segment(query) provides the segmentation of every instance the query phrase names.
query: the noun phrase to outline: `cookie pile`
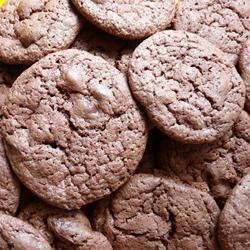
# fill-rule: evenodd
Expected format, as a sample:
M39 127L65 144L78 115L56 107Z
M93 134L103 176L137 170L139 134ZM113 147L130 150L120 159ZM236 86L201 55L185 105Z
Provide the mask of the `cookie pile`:
M7 0L0 8L0 104L1 108L0 167L0 249L42 250L53 249L103 250L200 249L250 249L250 9L250 0L116 0Z

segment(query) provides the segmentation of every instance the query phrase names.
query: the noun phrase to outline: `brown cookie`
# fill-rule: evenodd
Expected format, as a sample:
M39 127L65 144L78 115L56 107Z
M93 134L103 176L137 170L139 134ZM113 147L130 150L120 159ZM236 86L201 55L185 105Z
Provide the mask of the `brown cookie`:
M7 145L8 156L17 175L28 188L39 197L53 205L70 210L79 208L109 194L124 184L133 173L142 157L147 139L147 128L144 117L133 100L124 75L100 57L96 57L86 52L70 49L49 55L32 66L19 77L12 88L4 107L3 131Z
M65 243L61 243L61 248L66 250L70 248L70 249L83 250L112 250L112 246L105 236L101 233L93 231L91 227L90 223L86 216L82 213L77 212L75 216L73 216L69 213L64 215L60 214L50 216L48 219L48 227L60 241ZM63 244L67 244L64 247Z
M20 194L20 186L19 182L16 177L13 173L10 166L7 158L5 154L4 146L3 143L1 135L0 137L0 211L10 214L15 214L19 204Z
M24 250L51 250L49 243L43 238L37 230L27 223L17 218L8 215L0 214L0 250L9 250L13 249Z
M250 4L249 0L181 0L178 5L177 12L174 24L174 29L188 31L199 35L205 38L225 52L232 63L237 63L242 43L249 37L250 27Z
M250 114L250 39L248 39L244 44L240 55L239 66L241 73L242 77L244 80L246 88L246 95L245 108Z
M68 0L22 0L18 1L14 0L8 0L0 9L0 61L11 64L30 64L50 53L67 48L72 44L80 29L81 25L81 21L72 6L71 2Z
M164 29L170 25L175 13L175 0L151 0L153 1L139 0L134 1L128 0L121 0L117 1L109 0L73 0L73 2L84 17L89 21L110 34L123 38L130 39L137 39L144 38Z
M139 174L133 176L122 188L111 196L111 199L100 202L99 206L93 219L95 228L104 234L112 244L114 249L136 249L140 250L161 249L216 249L216 226L219 210L215 202L211 196L198 190L184 185L178 184L173 181L151 175L143 174Z
M43 202L40 201L29 204L21 210L18 216L22 220L27 222L37 229L44 238L49 242L52 249L93 249L90 247L100 246L102 243L104 247L110 245L106 238L102 234L97 232L93 232L89 221L85 214L81 210L67 211L62 210L51 206ZM89 248L86 247L92 244Z
M158 33L143 41L135 50L129 68L129 76L130 84L133 94L146 110L150 118L158 128L170 137L181 142L198 144L202 143L215 141L228 131L236 120L240 113L244 104L245 98L245 92L244 83L233 65L229 64L226 59L224 53L206 40L194 34L182 31L175 31L169 30Z
M249 232L250 224L250 175L246 175L241 181L234 189L231 195L226 203L224 208L220 216L219 223L218 237L222 250L239 250L250 249L250 236Z
M112 65L116 67L122 72L126 74L127 73L129 61L135 48L138 44L138 42L129 42L112 36L100 30L89 24L85 26L70 48L74 48L84 50L94 55L99 56L106 60Z
M21 209L18 215L18 218L28 223L34 227L43 237L45 239L49 242L50 246L54 249L56 249L56 239L52 232L49 230L47 221L48 217L54 215L62 213L67 213L62 210L51 206L41 201L37 201L29 203Z
M196 187L211 193L220 205L224 203L230 194L233 188L237 183L246 173L250 173L250 116L244 111L243 111L234 126L232 131L216 142L212 144L194 145L185 145L171 140L162 136L159 140L157 155L158 168L165 170L165 174L166 176Z

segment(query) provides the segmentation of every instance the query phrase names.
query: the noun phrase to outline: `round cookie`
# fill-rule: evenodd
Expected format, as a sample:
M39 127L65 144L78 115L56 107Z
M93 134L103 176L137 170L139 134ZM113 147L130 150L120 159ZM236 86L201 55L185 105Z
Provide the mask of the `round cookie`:
M223 205L232 191L233 188L245 174L250 173L250 116L243 110L238 120L235 124L232 131L216 142L212 144L194 145L187 145L176 142L162 136L158 138L159 143L157 149L158 168L163 169L165 176L196 187L212 194L218 203L218 204Z
M27 205L22 208L18 214L18 218L28 223L34 227L43 237L45 239L48 241L52 249L56 249L57 244L56 239L52 232L49 230L47 221L48 217L54 215L58 214L63 213L65 214L66 212L60 209L51 206L41 201L36 201L34 202L28 203ZM75 212L74 210L73 213Z
M50 53L64 49L69 47L76 37L80 30L81 25L81 21L69 0L22 0L18 1L14 0L8 0L0 9L0 61L11 64L31 64Z
M111 196L110 200L107 199L100 202L93 219L95 228L104 234L112 244L114 249L136 249L140 250L153 249L216 249L216 226L219 213L219 209L211 196L196 189L176 183L172 180L145 174L139 174L133 176L124 186Z
M0 249L3 250L9 250L13 249L24 250L51 250L51 247L50 247L48 242L43 238L37 230L30 225L17 218L8 215L0 214Z
M86 249L97 250L101 249L104 250L112 250L112 246L104 235L98 232L93 231L91 227L90 223L87 218L83 213L76 213L77 216L71 216L70 214L62 215L53 215L48 218L48 226L54 234L60 241L65 243L61 243L61 248L67 250L67 249L86 250ZM67 244L64 246L63 244Z
M188 31L199 35L214 44L227 54L229 60L233 63L237 63L242 44L250 34L250 4L249 0L213 0L215 1L207 0L183 0L178 4L177 13L175 18L174 27L175 29Z
M230 129L242 110L244 104L245 94L245 90L243 82L233 65L229 64L221 51L204 39L194 34L182 31L175 31L169 30L158 33L143 41L135 50L132 58L130 62L129 73L129 80L131 89L134 95L145 109L154 124L167 135L172 138L181 142L198 144L202 143L215 141Z
M73 0L73 2L78 9L85 18L92 23L103 30L111 34L122 38L131 39L139 39L144 38L167 28L170 24L175 14L175 0L151 0L153 1L139 0L134 1L128 0L121 0L117 1L109 0Z
M8 156L17 175L28 188L35 194L52 205L71 210L80 208L84 205L99 199L109 194L125 183L135 170L141 159L144 151L147 139L147 126L143 115L138 108L131 95L124 75L111 65L101 58L92 55L87 52L71 49L48 55L32 66L19 77L13 86L6 102L6 106L4 110L3 131L7 145Z
M239 66L241 73L242 77L244 80L246 88L246 95L245 108L250 114L250 39L248 39L244 44L240 55Z
M52 249L91 249L90 247L96 247L101 245L106 246L105 250L111 248L107 248L110 244L107 240L105 236L100 233L92 231L92 229L89 221L85 214L80 210L69 211L65 211L51 206L45 203L38 201L29 204L22 209L19 214L18 217L24 221L28 222L30 224L39 231L42 236L48 241ZM89 248L86 246L90 246Z
M246 175L241 181L234 189L231 195L226 203L224 208L221 213L219 223L218 237L222 250L241 250L250 248L250 236L249 232L250 224L250 175Z

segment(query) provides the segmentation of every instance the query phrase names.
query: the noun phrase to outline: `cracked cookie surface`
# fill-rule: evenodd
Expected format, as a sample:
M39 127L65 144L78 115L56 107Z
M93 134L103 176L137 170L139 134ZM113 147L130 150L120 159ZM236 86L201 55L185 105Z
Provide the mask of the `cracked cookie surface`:
M80 30L81 25L81 21L72 6L69 0L8 0L0 10L0 60L3 62L13 64L31 64L48 54L56 51L68 48L74 40Z
M227 201L225 206L221 213L219 221L218 239L223 250L244 249L250 249L250 237L249 233L250 223L250 176L249 174L245 176L235 188Z
M175 0L153 0L149 1L145 0L121 0L117 1L111 0L73 0L74 4L86 19L105 31L111 34L122 38L131 39L140 39L151 35L166 28L170 25L175 13Z
M3 131L7 146L7 153L15 172L25 185L35 194L52 205L71 210L79 208L84 205L99 199L109 194L118 188L133 174L143 155L147 139L147 126L143 115L138 108L131 95L124 75L111 65L101 58L93 56L87 52L71 49L49 55L32 66L22 74L14 84L8 97L4 108Z
M182 0L178 5L175 23L174 24L175 29L188 31L200 35L219 47L222 51L226 53L231 62L236 64L239 56L242 44L250 34L250 0L217 0L213 1L209 0Z
M243 110L232 130L223 137L213 144L193 145L186 145L161 137L157 151L158 167L164 170L167 177L172 178L211 193L218 203L218 204L223 205L232 191L233 187L238 183L243 176L250 172L250 116Z
M219 213L219 209L211 196L205 193L167 179L145 174L139 174L133 176L126 184L109 198L100 202L96 210L93 218L94 222L94 227L105 235L112 244L114 249L180 249L216 249L216 225Z
M17 218L8 215L0 214L0 249L3 250L19 249L20 250L51 250L49 243L43 238L37 230L27 223Z
M244 104L245 98L245 86L240 76L233 65L228 62L223 52L207 41L197 35L188 32L168 30L155 34L141 43L135 50L131 59L129 69L129 81L131 89L136 99L140 102L147 112L152 122L167 135L172 138L181 142L198 144L202 143L215 141L229 130L240 114Z

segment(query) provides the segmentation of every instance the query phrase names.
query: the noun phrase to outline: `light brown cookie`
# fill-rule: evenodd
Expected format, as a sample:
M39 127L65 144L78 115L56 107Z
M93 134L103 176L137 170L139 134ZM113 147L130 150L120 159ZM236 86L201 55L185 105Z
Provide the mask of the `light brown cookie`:
M153 1L139 0L134 1L128 0L121 0L117 1L109 0L73 0L73 2L82 15L89 21L110 34L123 38L130 39L140 39L151 35L168 27L173 19L175 12L175 0L151 0Z
M0 214L0 250L9 250L13 249L22 250L51 250L49 243L43 238L37 230L27 223L17 218L8 215Z
M227 201L224 208L221 213L219 223L218 237L222 250L244 250L250 248L250 236L249 232L250 224L250 175L246 175L234 189L231 195Z
M234 66L228 63L223 52L207 41L197 35L188 32L168 30L155 34L141 43L135 50L130 63L129 72L129 81L131 89L134 95L148 113L149 117L155 125L157 127L170 137L181 142L198 144L215 141L228 131L239 116L244 104L245 98L245 89L243 81L237 72Z
M183 30L195 33L205 38L218 47L227 54L228 58L231 62L236 64L238 60L242 44L250 34L250 1L248 0L181 0L178 5L177 12L174 24L174 28L178 30Z
M0 9L0 61L11 64L31 64L50 53L64 49L69 47L74 40L80 30L82 20L78 16L69 0L18 0L8 0Z
M157 158L158 168L165 170L165 175L170 178L172 178L211 193L219 204L222 206L230 194L233 188L245 174L250 173L250 116L244 111L243 111L234 126L233 130L213 144L193 145L185 145L171 140L162 136L158 139Z
M196 189L188 187L184 185L178 184L173 181L151 175L144 174L135 175L118 191L111 196L111 198L100 202L93 219L95 228L104 234L112 244L114 249L135 249L139 250L162 249L216 249L216 226L219 213L219 209L211 196Z
M250 114L250 39L248 39L244 44L241 51L239 63L239 67L241 72L242 77L244 80L246 88L246 95L245 108Z
M23 183L37 196L53 205L70 210L79 208L111 193L125 183L135 170L141 159L146 146L147 136L147 126L143 115L132 98L124 75L100 57L96 57L86 52L72 49L50 54L32 66L21 75L13 86L6 102L6 106L4 110L3 129L4 136L7 143L7 151L14 170Z

